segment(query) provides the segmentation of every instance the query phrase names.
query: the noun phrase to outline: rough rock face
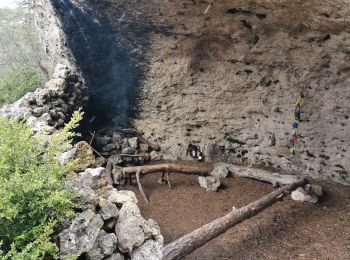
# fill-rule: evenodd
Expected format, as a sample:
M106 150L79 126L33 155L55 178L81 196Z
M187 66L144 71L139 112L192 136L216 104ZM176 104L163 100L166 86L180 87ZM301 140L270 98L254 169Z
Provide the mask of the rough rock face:
M67 67L63 65L57 65L52 79L47 82L44 88L39 88L33 92L28 93L20 99L11 105L7 105L0 109L0 115L17 118L21 120L25 120L33 127L34 131L44 130L49 134L53 133L56 129L63 127L64 123L70 119L72 112L82 106L87 99L84 95L85 89L81 78L75 74Z
M40 12L50 22L55 12L59 18L57 23L69 39L67 46L73 50L72 55L92 83L97 75L88 67L104 64L112 64L109 58L113 56L118 63L111 72L106 70L105 75L117 75L114 80L121 89L112 95L96 97L101 106L119 103L125 112L135 100L135 89L129 85L143 87L143 97L139 109L141 114L134 124L156 142L161 143L167 159L184 158L188 143L199 144L204 150L206 159L210 161L225 161L231 163L249 163L349 184L349 134L349 75L349 8L346 2L341 0L331 1L242 1L234 2L219 0L203 15L209 1L140 1L136 3L132 1L62 1L50 0L45 4L54 7L53 12ZM302 121L299 128L300 134L296 149L296 156L291 156L286 147L288 137L293 119L294 100L301 90L304 94L301 110ZM86 38L71 33L78 22L70 13L86 15L81 17L88 25L82 28ZM111 35L100 35L101 20L86 19L91 13L82 11L87 5L103 18L104 32L108 31ZM100 39L107 43L104 49L107 61L95 54L101 49L94 39ZM120 59L106 50L121 50L127 56ZM118 39L119 46L107 45L109 36L113 40ZM107 98L117 94L126 98L118 101ZM95 93L112 92L108 87ZM137 70L140 66L148 69L144 72ZM126 49L127 44L134 50ZM51 41L50 48L56 44Z
M62 255L72 255L79 254L90 251L93 247L98 236L101 228L103 225L103 221L100 215L95 214L92 210L87 210L76 217L72 222L71 226L60 234L60 251Z
M157 223L152 220L147 221L141 217L140 211L136 204L130 202L126 202L122 207L120 211L118 220L116 226L116 232L118 239L118 245L121 252L131 252L135 247L139 247L143 244L146 239L153 238L161 244L163 243L163 239L161 235Z
M256 164L346 184L350 184L350 149L349 121L350 75L349 63L350 55L350 36L349 32L350 18L349 6L346 1L339 0L315 1L232 1L216 0L206 15L202 14L210 1L146 1L153 6L152 19L156 25L161 24L167 29L165 33L152 33L153 44L150 53L151 59L149 72L144 83L144 97L141 106L141 116L136 123L153 140L161 143L168 156L184 158L188 143L194 143L203 147L207 160ZM297 143L296 156L291 156L286 147L288 134L292 129L294 101L301 89L304 93L301 108L300 138Z

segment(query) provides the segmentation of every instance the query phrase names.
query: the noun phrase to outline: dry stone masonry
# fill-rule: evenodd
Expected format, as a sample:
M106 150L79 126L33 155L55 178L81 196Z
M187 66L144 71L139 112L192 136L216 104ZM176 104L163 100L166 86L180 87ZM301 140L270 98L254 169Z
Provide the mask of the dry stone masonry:
M20 120L25 120L32 126L35 131L44 130L49 134L62 127L70 118L73 112L83 106L84 102L88 99L82 79L70 69L63 65L57 65L52 79L47 82L43 88L38 88L36 91L28 93L13 104L7 105L0 109L0 114L9 117L14 117Z

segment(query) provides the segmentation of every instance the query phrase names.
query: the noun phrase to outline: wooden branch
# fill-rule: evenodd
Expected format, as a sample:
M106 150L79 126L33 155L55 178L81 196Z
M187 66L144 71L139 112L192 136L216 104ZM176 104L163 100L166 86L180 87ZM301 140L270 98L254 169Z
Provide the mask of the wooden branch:
M140 171L139 169L136 173L136 178L139 190L147 204L151 204L150 203L146 196L142 187L142 185L140 181Z
M139 166L128 167L124 167L123 170L126 175L136 174L137 171L140 170L140 174L145 174L161 172L166 172L170 173L175 172L173 173L190 174L197 175L206 174L210 173L213 169L213 165L208 163L196 163L195 165L191 165L181 164L181 162L177 162L179 163L168 163L151 165Z
M181 259L206 243L226 232L227 230L241 222L254 216L281 199L281 198L297 188L306 185L308 180L302 179L278 189L256 201L249 204L239 209L233 208L231 212L224 216L213 221L178 239L170 243L163 248L163 259L166 260Z
M299 180L299 177L294 175L283 175L278 173L274 173L260 169L248 167L234 165L230 165L229 169L234 177L249 178L273 184L274 187L277 187L293 183Z

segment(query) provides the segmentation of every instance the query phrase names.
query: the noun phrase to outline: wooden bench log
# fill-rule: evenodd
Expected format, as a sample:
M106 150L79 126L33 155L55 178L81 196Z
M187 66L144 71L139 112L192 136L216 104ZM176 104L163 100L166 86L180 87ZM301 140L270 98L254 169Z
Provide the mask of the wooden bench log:
M228 214L209 223L178 239L170 243L163 248L163 259L168 260L181 259L206 243L224 233L229 229L239 223L256 215L279 200L284 196L288 194L297 188L307 184L307 180L301 179L296 182L289 184L278 189L256 201L253 202L239 209L234 208Z
M171 163L164 163L162 164L149 165L139 166L125 167L124 166L123 171L125 175L136 174L137 171L140 171L140 174L145 174L161 172L175 173L188 174L198 175L205 174L209 174L213 169L213 165L208 163L198 163L190 165L191 164Z
M233 177L242 178L249 178L265 182L271 183L274 187L278 187L296 182L301 178L295 175L286 175L272 172L261 169L244 166L232 165L230 165L229 169L232 173Z

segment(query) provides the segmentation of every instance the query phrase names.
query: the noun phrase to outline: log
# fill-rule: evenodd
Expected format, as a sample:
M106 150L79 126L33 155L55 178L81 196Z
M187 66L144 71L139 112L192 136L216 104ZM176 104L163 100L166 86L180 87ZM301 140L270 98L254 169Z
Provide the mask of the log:
M124 174L128 175L132 174L136 174L137 171L140 171L140 174L145 174L161 172L176 173L197 175L208 174L213 170L213 165L208 163L197 163L194 165L189 165L178 163L165 163L161 164L149 165L139 166L125 167L123 168Z
M233 177L248 178L270 183L275 187L278 187L296 182L300 179L298 176L292 175L284 175L277 173L270 172L262 169L234 165L230 165L229 169L232 173Z
M254 216L281 199L281 198L297 188L306 185L308 180L301 179L296 182L289 184L278 189L256 201L253 202L239 209L234 208L226 215L213 221L178 239L170 243L163 248L163 259L166 260L181 259L206 243L224 233L229 229L241 222Z

